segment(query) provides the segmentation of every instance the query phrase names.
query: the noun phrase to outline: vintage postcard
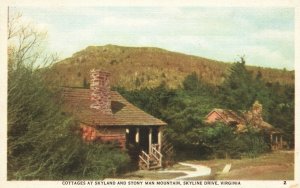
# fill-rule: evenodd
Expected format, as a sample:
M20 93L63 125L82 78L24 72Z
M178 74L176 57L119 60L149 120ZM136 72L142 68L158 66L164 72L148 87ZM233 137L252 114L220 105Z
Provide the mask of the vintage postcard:
M299 113L299 101L296 94L299 87L296 71L300 70L297 64L299 44L299 1L262 2L230 1L219 2L191 1L137 2L133 1L93 2L65 2L7 1L1 5L1 54L1 99L1 135L3 147L1 155L1 185L7 187L175 187L299 187L299 146L297 142L299 120L295 114Z

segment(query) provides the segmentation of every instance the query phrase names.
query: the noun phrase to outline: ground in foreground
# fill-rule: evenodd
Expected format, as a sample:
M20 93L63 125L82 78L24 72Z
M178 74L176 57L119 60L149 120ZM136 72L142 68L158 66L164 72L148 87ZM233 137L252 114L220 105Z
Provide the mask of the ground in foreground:
M230 159L199 160L183 161L186 163L203 165L211 168L211 175L207 176L201 176L192 178L189 180L294 180L294 151L277 151L262 155L256 158ZM173 179L180 176L185 175L181 173L159 173L156 171L141 171L141 170L122 175L120 178L129 179L159 180L164 179ZM194 170L194 169L183 166L177 164L167 170ZM231 164L231 168L229 173L223 174L221 173L226 164Z

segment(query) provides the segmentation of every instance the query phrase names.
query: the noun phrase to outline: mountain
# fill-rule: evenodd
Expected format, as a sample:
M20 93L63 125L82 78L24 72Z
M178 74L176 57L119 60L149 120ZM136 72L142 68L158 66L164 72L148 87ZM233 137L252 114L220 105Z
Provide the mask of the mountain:
M170 88L175 88L179 86L187 75L195 71L203 81L216 85L222 83L228 73L229 68L231 64L186 54L168 51L163 49L151 47L127 47L112 45L106 45L104 46L90 46L85 49L74 54L72 56L54 64L46 74L47 78L64 86L81 87L89 81L89 70L94 69L100 69L111 72L111 82L113 86L122 86L128 89L133 89L145 87L154 87L165 81ZM278 82L282 84L294 84L294 71L290 71L268 68L264 68L251 66L247 66L248 70L252 71L255 77L259 71L262 75L262 78L267 82L273 83Z

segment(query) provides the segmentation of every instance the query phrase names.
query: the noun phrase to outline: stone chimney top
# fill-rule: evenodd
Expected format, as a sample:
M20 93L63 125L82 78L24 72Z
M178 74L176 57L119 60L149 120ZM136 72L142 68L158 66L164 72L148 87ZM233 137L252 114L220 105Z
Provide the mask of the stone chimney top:
M251 115L252 119L252 123L254 127L259 127L263 121L262 114L262 112L263 108L261 103L258 102L260 101L255 101L253 105L252 104Z
M106 114L110 114L112 113L111 108L111 98L110 83L109 76L110 78L110 73L104 71L92 69L90 72L90 81L91 99L91 103L90 107L94 109L96 109Z
M252 111L253 113L258 115L262 115L262 112L263 108L261 103L258 103L260 102L256 100L253 105L252 107Z

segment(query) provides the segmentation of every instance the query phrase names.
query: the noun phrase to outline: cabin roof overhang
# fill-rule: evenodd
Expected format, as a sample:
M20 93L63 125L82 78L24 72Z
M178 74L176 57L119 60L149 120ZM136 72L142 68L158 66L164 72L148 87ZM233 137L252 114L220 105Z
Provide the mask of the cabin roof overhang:
M79 121L85 124L96 126L121 126L125 127L134 126L161 126L168 125L163 121L156 118L140 109L129 102L116 91L111 91L111 104L112 112L111 114L103 113L99 110L94 109L90 108L90 90L81 88L64 88L63 94L64 102L64 107L65 111L72 113Z
M246 120L242 117L241 117L233 111L232 110L220 109L216 108L206 115L206 119L214 112L222 119L217 121L221 121L227 124L233 123L233 122L237 123L238 127L238 129L243 130L246 126ZM258 126L259 129L269 134L283 134L283 131L280 129L274 127L270 124L268 122L262 121Z
M227 124L235 123L240 124L240 123L244 123L244 122L243 118L240 117L234 112L230 110L220 109L216 108L214 109L205 116L206 120L211 114L215 113L214 112L222 119L220 120Z

